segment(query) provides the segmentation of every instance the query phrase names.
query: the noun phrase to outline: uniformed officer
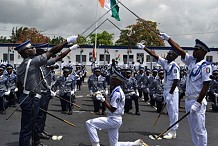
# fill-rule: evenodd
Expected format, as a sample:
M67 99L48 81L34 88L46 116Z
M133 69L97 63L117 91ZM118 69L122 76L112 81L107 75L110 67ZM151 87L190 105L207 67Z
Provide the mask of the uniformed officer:
M139 43L139 47L143 49L157 60L157 63L161 65L165 71L164 78L164 101L165 101L169 117L170 124L169 125L169 126L173 125L177 120L178 122L179 109L178 111L179 96L178 89L177 85L180 78L180 69L178 65L174 60L178 57L178 54L176 52L172 50L168 51L167 55L165 59L159 56L153 51L145 47L144 45L140 44ZM163 138L167 139L171 139L176 138L176 130L177 130L179 125L177 124L171 128L163 137Z
M143 141L139 139L134 142L118 142L119 130L120 127L122 123L122 115L124 114L125 96L123 91L121 87L123 80L125 80L123 76L116 71L114 71L114 73L111 77L111 84L114 84L113 89L109 99L111 100L109 102L105 100L104 96L99 96L97 99L102 102L106 106L109 111L109 112L106 117L100 117L92 119L86 121L87 130L88 132L89 138L92 144L92 146L100 146L100 141L97 133L97 129L107 129L108 131L110 146L148 146Z
M98 100L97 100L96 96L100 95L99 94L104 96L104 99L108 93L107 89L106 88L106 81L105 76L104 78L101 74L101 71L99 67L95 67L94 70L94 74L89 77L88 82L88 86L91 97L93 99L94 111L96 114L103 114L104 116L105 112L105 106L106 105L102 104L102 112L100 113L100 106L101 102Z
M198 39L195 40L195 44L193 54L193 56L190 55L184 50L172 39L165 33L161 33L161 38L169 42L170 45L180 53L182 61L187 65L188 69L187 79L186 84L186 93L185 91L186 97L185 104L186 112L190 112L190 115L188 117L188 121L190 126L192 137L193 144L196 146L207 146L207 131L205 125L205 115L207 102L205 98L207 92L211 81L210 76L212 73L212 68L210 63L209 63L204 59L206 55L210 50L207 45Z
M154 79L154 82L153 80L152 85L154 88L153 96L156 103L157 111L159 114L162 111L164 98L163 99L164 83L164 71L163 69L159 69L158 72L158 77Z
M137 80L133 77L132 76L132 71L131 69L127 69L126 71L126 75L127 81L123 83L122 88L124 92L126 97L125 102L125 106L124 108L126 113L128 113L132 108L132 100L134 100L135 106L135 113L136 115L140 115L138 99L139 99L138 89L137 91L138 85Z
M82 77L83 73L81 68L81 64L79 63L80 64L76 65L76 70L75 71L78 76L76 83L77 85L77 90L81 90L82 81Z
M180 79L178 87L179 88L179 107L183 107L180 105L181 102L181 98L182 100L185 95L186 81L187 76L186 73L185 69L182 69L180 73Z
M144 67L140 67L139 69L139 73L137 74L135 78L136 78L138 84L138 88L139 98L141 98L143 94L144 98L143 100L146 102L149 100L148 92L149 80L148 76L143 72L145 72L145 68Z
M58 61L65 57L71 50L75 50L79 46L76 44L72 46L71 47L60 54L54 57L49 59L47 62L47 64L40 67L41 72L41 76L43 80L41 84L41 94L42 96L40 100L40 108L41 108L46 111L48 110L48 108L49 102L53 95L54 96L55 96L54 92L51 90L52 84L52 73L51 75L52 69L54 67L50 67L53 65ZM39 133L37 133L41 139L50 139L51 136L52 138L52 134L45 131L46 113L41 111L39 111L39 112L36 124L41 129ZM47 51L48 44L41 44L43 45L39 45L35 46L37 55L41 55Z
M0 65L0 113L4 115L6 114L7 103L5 97L5 95L9 95L10 94L9 83L8 77L5 75L3 73L5 69L6 68L2 65Z
M158 72L158 69L154 68L152 69L152 73L149 77L149 86L148 90L150 98L150 101L149 102L151 106L155 106L155 101L153 95L154 90L154 86L152 86L153 81L154 81L157 76Z
M33 133L37 133L41 130L35 127L35 122L38 115L41 95L41 85L40 87L41 79L41 73L39 67L45 65L50 57L61 51L63 47L70 43L72 43L76 41L77 40L77 36L72 36L68 38L64 42L54 47L42 55L36 56L36 49L31 45L30 41L27 41L21 44L14 49L24 58L24 59L17 69L17 86L21 96L19 96L19 101L22 102L21 107L22 111L21 124L21 128L19 142L19 146L29 146L30 144L31 134L32 136L32 145L37 146L42 145L39 140L39 137L35 134Z
M108 67L108 65L104 65L104 66L101 71L102 73L102 77L103 75L106 79L107 85L110 85L110 73Z
M7 97L6 95L6 99L9 101L8 104L10 106L15 106L17 99L16 93L18 89L16 86L16 80L17 76L14 72L13 69L13 65L9 64L7 64L6 69L8 73L7 78L8 76L9 84L10 93Z
M212 110L217 112L218 110L218 70L214 70L213 73L214 74L210 77L212 80L210 84L210 88L209 91L211 97L209 98L211 99L213 103L212 104Z
M60 99L62 111L63 114L67 113L68 115L72 115L72 107L71 103L72 103L71 97L74 93L74 79L70 74L70 68L67 66L66 66L62 68L63 72L63 75L58 78L54 85L54 87L56 87L58 91L55 93L58 95L62 98L68 101L70 102L63 101L65 100Z
M151 70L148 68L146 68L145 71L146 76L149 77L151 73Z
M70 71L70 79L71 77L73 84L72 82L73 88L73 90L71 96L71 100L74 104L75 103L76 95L75 94L77 90L76 89L76 84L78 76L75 72L72 67L68 66L68 67ZM72 106L73 108L73 105Z

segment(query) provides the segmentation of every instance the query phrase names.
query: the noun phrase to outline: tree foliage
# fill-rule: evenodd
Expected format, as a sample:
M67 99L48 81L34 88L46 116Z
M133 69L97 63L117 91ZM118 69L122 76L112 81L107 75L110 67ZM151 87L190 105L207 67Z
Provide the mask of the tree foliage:
M97 45L113 45L113 38L114 34L110 34L106 31L101 32L103 33L97 33ZM93 35L90 35L89 39L90 37L90 39L88 43L90 44L94 44L95 42L95 34L91 34Z
M48 43L49 37L42 35L37 29L33 28L28 28L30 29L27 29L21 33L16 43L21 43L29 39L30 41L31 39L31 43L34 44L41 44Z
M21 43L26 41L27 40L31 40L31 43L34 44L41 44L48 43L52 45L56 45L59 44L65 40L66 39L60 36L56 37L55 35L53 38L49 38L48 36L44 36L44 35L40 33L40 31L35 28L22 27L18 28L17 27L12 29L12 33L11 34L10 39L5 38L7 37L1 36L0 37L0 43ZM115 34L110 34L106 31L101 32L103 33L98 33L97 36L97 45L113 45L113 35ZM95 34L92 34L87 38L83 36L79 36L78 40L78 44L83 45L93 45L95 42Z
M164 46L164 42L160 39L158 34L159 34L160 31L157 28L157 24L156 22L141 20L143 19L137 19L136 22L136 24L133 24L126 27L126 29L122 30L120 34L120 38L115 42L116 45L131 46L135 46L137 43L142 41L143 39L144 41L146 46Z
M5 36L0 36L0 43L10 43L10 39L6 39L8 38Z
M56 45L59 44L65 40L64 38L60 36L56 37L55 36L51 39L49 39L48 43L52 45Z

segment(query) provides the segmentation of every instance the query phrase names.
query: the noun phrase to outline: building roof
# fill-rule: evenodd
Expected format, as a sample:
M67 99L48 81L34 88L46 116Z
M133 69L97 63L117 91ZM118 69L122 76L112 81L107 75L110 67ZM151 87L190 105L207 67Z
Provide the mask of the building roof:
M96 49L127 49L130 47L126 46L100 46ZM148 46L147 48L155 50L171 50L172 47L168 47L162 46L152 47L154 46L150 47ZM0 47L15 47L19 45L20 44L1 44L0 42ZM91 45L83 45L85 46L82 46L80 47L85 49L86 48L93 48L93 46ZM185 50L194 50L194 47L181 47ZM137 48L137 46L133 46L131 49L135 50L139 50L141 49ZM218 51L218 48L210 48L211 51ZM72 45L68 45L66 46L64 47L67 48L68 48ZM50 45L47 47L52 47L56 45ZM32 44L35 46L39 45L41 44Z

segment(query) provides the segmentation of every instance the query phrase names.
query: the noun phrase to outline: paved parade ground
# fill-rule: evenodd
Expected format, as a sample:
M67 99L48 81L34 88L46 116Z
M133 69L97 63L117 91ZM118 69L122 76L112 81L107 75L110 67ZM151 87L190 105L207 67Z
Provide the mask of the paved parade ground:
M153 107L152 107L147 103L140 100L140 106L141 116L134 115L135 111L133 107L132 114L123 114L123 123L119 131L119 141L133 141L140 138L141 139L151 146L192 146L191 135L186 117L181 123L177 132L177 138L172 140L156 140L156 141L149 139L148 135L153 134L157 134L165 130L168 126L168 116L165 108L164 113L161 116L155 127L153 127L153 124L158 115ZM61 135L63 136L62 140L58 141L48 140L43 140L43 143L52 146L91 146L88 136L85 124L85 121L91 118L99 117L92 113L93 105L92 100L87 96L88 92L87 83L84 83L81 91L77 91L76 104L81 105L81 110L75 107L72 115L61 114L60 102L58 98L54 98L50 101L49 112L76 125L76 127L73 127L48 115L46 126L46 131L50 132L56 135ZM5 120L8 115L12 112L14 108L10 106L7 110L6 115L0 115L0 146L18 146L18 140L19 136L21 113L20 108L9 120ZM211 104L209 101L207 108L206 119L206 125L208 132L208 146L218 146L218 137L217 139L218 131L218 113L215 113L210 110ZM99 136L101 145L109 146L109 142L107 133L106 129L98 132ZM185 113L184 109L180 107L180 113L179 117L182 117ZM182 101L182 105L184 105L184 101Z

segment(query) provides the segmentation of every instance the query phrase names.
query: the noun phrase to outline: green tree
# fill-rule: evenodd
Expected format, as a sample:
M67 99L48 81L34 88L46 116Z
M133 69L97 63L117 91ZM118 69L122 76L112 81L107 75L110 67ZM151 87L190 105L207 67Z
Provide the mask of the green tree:
M8 38L5 36L0 36L0 43L10 43L10 39L6 39Z
M136 22L136 24L133 24L126 27L127 28L121 31L119 39L115 42L115 45L131 46L135 46L137 43L142 41L143 39L144 41L146 46L164 46L164 44L163 40L160 39L158 35L160 31L157 28L157 24L156 22L141 20L143 19L137 19Z
M31 40L31 43L34 44L39 44L48 43L49 39L49 37L43 35L35 28L19 27L21 28L13 28L12 31L12 36L10 37L11 39L11 43L21 43L27 40Z
M113 45L113 38L114 34L110 34L106 31L101 32L103 33L97 33L97 45ZM93 44L95 43L95 34L93 34L89 37L90 39L88 43Z
M64 38L60 36L56 37L54 36L51 40L50 38L48 43L52 45L55 45L59 44L65 40Z
M89 43L84 36L79 36L77 40L77 43L80 45L88 45Z
M15 43L18 42L19 39L22 34L27 30L29 29L27 27L23 27L17 28L18 27L12 29L12 36L10 36L11 43Z

